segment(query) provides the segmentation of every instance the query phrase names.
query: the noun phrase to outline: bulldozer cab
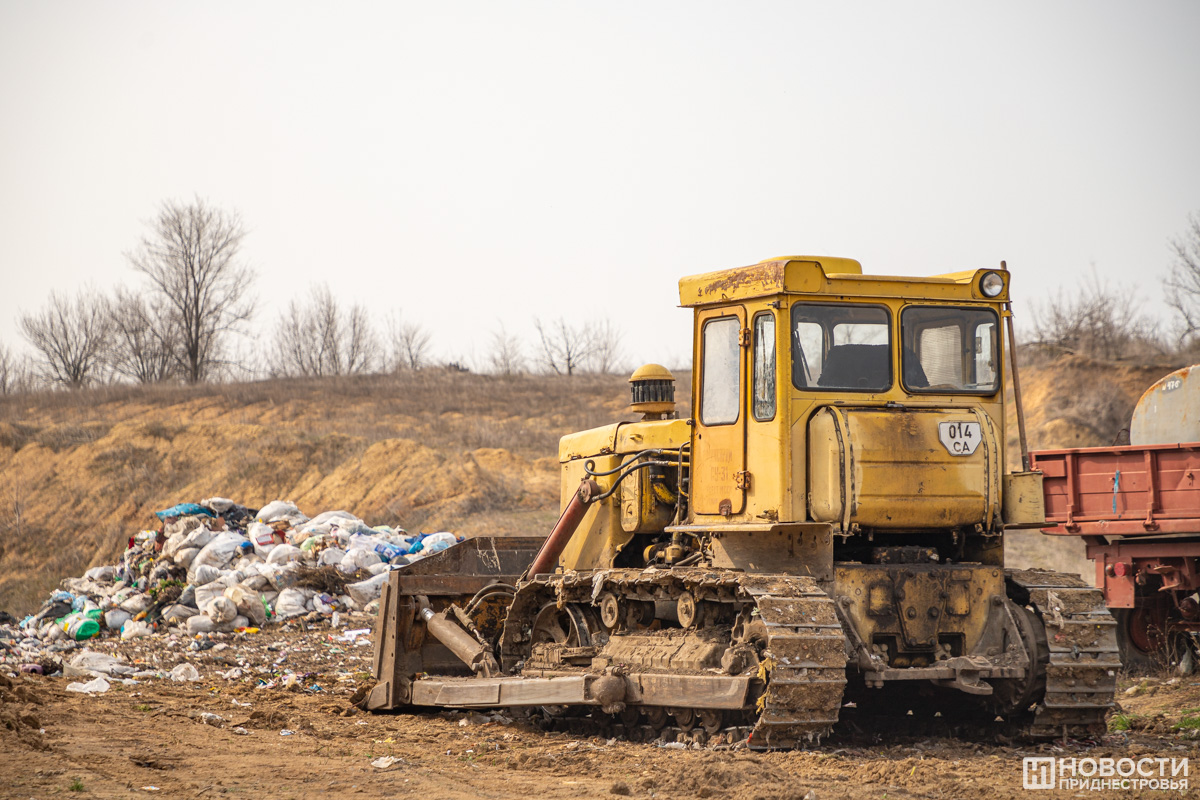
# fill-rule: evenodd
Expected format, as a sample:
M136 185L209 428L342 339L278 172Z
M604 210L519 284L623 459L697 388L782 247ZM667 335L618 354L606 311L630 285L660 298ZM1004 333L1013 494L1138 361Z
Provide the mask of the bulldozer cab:
M685 278L680 283L681 304L694 309L695 321L689 527L829 522L843 535L856 530L952 529L967 526L998 530L1004 457L1001 320L1008 289L1007 272L982 270L918 279L863 275L856 260L789 256L742 268Z

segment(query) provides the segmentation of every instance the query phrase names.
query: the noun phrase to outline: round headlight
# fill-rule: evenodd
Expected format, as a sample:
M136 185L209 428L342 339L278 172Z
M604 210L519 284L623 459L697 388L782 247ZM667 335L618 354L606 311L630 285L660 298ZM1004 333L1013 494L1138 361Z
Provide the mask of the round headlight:
M987 272L982 277L980 283L980 289L983 295L990 298L998 296L1004 290L1004 280L1002 276L995 272Z

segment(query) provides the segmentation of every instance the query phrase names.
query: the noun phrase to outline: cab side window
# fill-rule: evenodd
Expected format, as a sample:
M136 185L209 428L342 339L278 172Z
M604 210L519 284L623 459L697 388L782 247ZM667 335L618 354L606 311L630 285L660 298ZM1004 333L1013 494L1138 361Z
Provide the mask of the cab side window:
M741 372L740 368L739 321L736 317L721 317L707 321L703 327L700 417L701 423L707 426L737 423L739 417L741 388L740 383Z
M776 359L775 320L771 314L760 314L754 318L753 335L753 398L752 407L754 419L758 421L766 421L774 418L776 410Z

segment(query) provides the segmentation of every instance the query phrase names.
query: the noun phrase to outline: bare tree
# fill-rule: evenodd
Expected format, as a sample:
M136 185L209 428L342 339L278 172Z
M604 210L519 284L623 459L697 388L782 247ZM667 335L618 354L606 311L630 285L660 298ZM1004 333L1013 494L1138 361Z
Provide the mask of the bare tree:
M614 327L608 319L593 323L588 328L591 340L591 346L587 361L588 366L591 371L602 374L611 374L621 371L621 364L623 357L621 346L621 341L623 334Z
M253 307L246 295L254 273L239 262L238 255L245 231L238 215L211 206L197 197L188 205L166 200L136 251L127 255L134 268L146 275L172 311L179 335L174 355L184 378L190 382L204 380L222 361L222 348L228 335L250 318Z
M19 378L19 358L5 345L0 342L0 396L16 392Z
M287 375L323 376L357 374L370 371L378 360L379 344L365 308L358 303L346 309L337 302L326 284L312 288L308 304L302 304L293 300L278 321L275 332L272 371Z
M164 300L148 301L138 294L119 288L111 305L112 335L108 361L114 372L144 384L162 381L174 375L177 367L175 355L179 348L177 321L166 309Z
M108 302L102 295L84 290L72 300L52 291L47 306L40 312L22 315L18 323L24 335L40 356L40 367L45 379L73 388L80 388L103 374L112 326Z
M513 334L509 333L501 322L498 329L491 332L491 346L488 355L488 361L494 373L507 376L521 374L525 368L525 357L520 340Z
M418 370L428 365L430 355L431 335L423 326L414 322L405 322L398 318L393 317L388 324L389 337L391 344L391 362L393 371Z
M16 364L16 358L8 347L0 342L0 395L10 394L10 386L15 376Z
M1167 304L1176 310L1181 322L1178 343L1182 346L1200 332L1200 213L1189 214L1189 225L1182 236L1170 242L1174 257L1168 277L1164 280Z
M1126 357L1163 354L1164 349L1156 321L1141 312L1136 288L1112 287L1099 277L1094 268L1090 276L1080 283L1074 296L1065 296L1061 291L1045 304L1033 304L1033 327L1036 344L1055 350L1078 353L1100 359L1111 360Z
M591 329L588 325L568 325L562 317L556 321L546 324L535 318L534 323L538 333L541 349L539 360L544 369L555 374L570 376L581 370L591 355L594 345Z

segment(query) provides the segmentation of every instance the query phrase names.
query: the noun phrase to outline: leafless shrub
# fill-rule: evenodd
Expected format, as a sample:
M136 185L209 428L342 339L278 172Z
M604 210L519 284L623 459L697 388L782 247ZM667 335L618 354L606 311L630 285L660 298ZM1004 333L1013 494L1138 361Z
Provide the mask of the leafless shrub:
M0 395L12 394L21 390L24 379L22 372L22 361L12 350L0 342Z
M622 372L623 353L620 342L624 335L614 327L608 319L590 324L588 328L591 339L591 350L587 360L588 370L601 374L610 374Z
M1136 287L1113 287L1093 270L1071 296L1060 292L1043 304L1034 302L1032 327L1035 341L1031 344L1050 351L1075 353L1107 361L1128 358L1164 355L1165 349L1157 323L1154 319L1142 313Z
M80 292L73 300L54 292L50 296L47 306L40 312L22 315L18 323L24 335L40 357L39 366L46 380L73 388L79 388L102 377L112 329L108 300L97 293L85 290Z
M525 371L526 363L522 345L518 337L506 330L505 326L501 323L498 329L491 333L490 350L488 354L488 361L493 373L506 376L521 374Z
M430 332L418 323L404 321L397 317L391 317L388 322L388 337L390 341L391 351L390 357L391 371L419 370L429 365L432 338Z
M573 375L582 368L586 360L590 356L592 344L590 333L586 325L568 325L562 317L552 323L544 323L539 319L535 319L535 327L538 333L541 349L539 360L545 371L560 375Z
M1180 321L1180 327L1177 339L1180 347L1194 346L1200 334L1200 212L1189 215L1189 226L1182 236L1170 242L1174 257L1170 271L1164 282L1167 304L1176 311Z
M578 372L591 372L608 375L618 369L621 356L620 342L621 336L607 320L572 325L561 318L548 324L537 318L534 323L539 336L540 350L538 360L545 372L562 375L574 375Z
M223 361L222 353L226 338L251 316L253 306L246 295L254 276L252 271L240 263L238 254L245 232L239 215L209 206L203 199L197 198L187 205L174 201L164 202L156 219L151 222L151 232L143 237L137 250L127 256L135 269L147 276L172 313L179 337L174 356L184 378L193 383L206 379Z
M140 383L155 383L173 376L177 367L175 356L178 346L178 328L161 299L148 301L139 295L119 288L110 309L112 324L111 346L107 358L113 371Z
M366 373L372 370L378 360L379 344L365 308L360 303L347 308L340 305L326 285L313 288L308 304L292 301L277 323L274 340L270 371L279 375L334 376Z

